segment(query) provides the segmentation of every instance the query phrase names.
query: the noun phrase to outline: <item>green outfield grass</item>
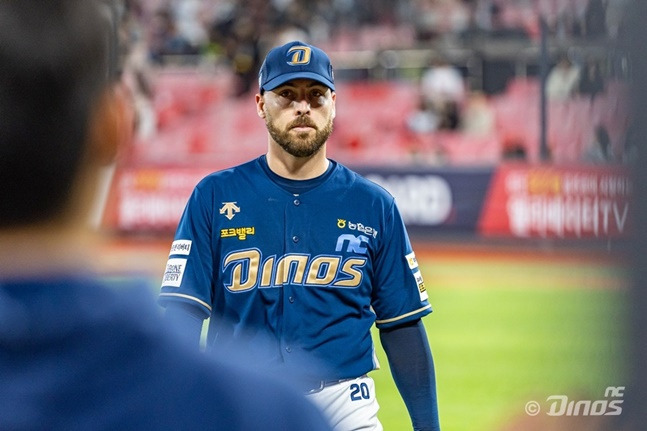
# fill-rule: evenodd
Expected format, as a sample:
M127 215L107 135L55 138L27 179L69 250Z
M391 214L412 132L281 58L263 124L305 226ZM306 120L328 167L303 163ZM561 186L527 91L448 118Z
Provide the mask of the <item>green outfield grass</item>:
M624 290L626 275L624 271L611 263L581 260L484 259L476 257L460 259L420 259L421 267L435 312L424 319L435 360L441 421L443 431L489 431L500 430L511 421L525 416L524 405L534 399L546 410L551 404L545 399L552 395L567 395L569 399L586 400L603 399L606 387L625 385L623 373ZM374 333L382 369L371 373L376 383L381 408L380 417L386 431L411 430L406 410L393 383L384 354Z
M552 395L566 395L571 399L603 399L606 387L625 385L622 347L625 303L626 270L604 258L574 258L568 254L508 252L481 249L477 251L418 253L418 258L435 312L424 319L435 359L442 430L450 431L511 431L505 426L512 421L527 418L523 407L531 400L538 401L545 411L550 405L545 399ZM376 351L382 368L371 373L376 383L380 405L380 418L386 431L399 431L411 429L405 407L395 387L376 333ZM159 268L163 268L167 254L165 245L162 252L150 252L151 286L155 291L159 286ZM124 249L118 249L118 255L129 262L149 255L141 251L124 255ZM513 429L523 431L524 426Z

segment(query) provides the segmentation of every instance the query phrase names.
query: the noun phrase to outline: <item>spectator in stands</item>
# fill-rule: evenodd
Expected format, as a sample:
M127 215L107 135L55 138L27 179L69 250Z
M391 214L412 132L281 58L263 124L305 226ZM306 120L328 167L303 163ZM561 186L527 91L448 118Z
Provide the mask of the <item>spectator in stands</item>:
M235 76L237 78L235 92L235 96L242 96L247 94L256 83L258 70L262 59L259 42L260 35L259 30L254 21L251 17L241 17L234 25L233 32L229 37L228 53L232 63Z
M235 4L229 13L218 17L210 26L210 42L219 48L223 57L234 74L233 96L240 97L248 93L256 83L262 57L261 35L273 32L273 27L265 27L273 24L273 10L270 3L253 0Z
M564 53L559 57L558 61L551 70L548 75L546 85L546 94L549 100L554 101L565 101L572 97L576 91L580 77L580 69L571 60L568 55Z
M428 69L423 72L420 82L420 90L423 101L424 108L431 111L437 115L438 119L438 128L453 130L457 128L460 121L460 112L466 96L466 87L464 79L460 71L445 58L441 56L433 59Z
M460 34L467 30L471 22L470 10L462 0L447 0L441 1L428 0L415 2L415 14L413 18L413 25L415 29L417 41L433 40L442 37Z
M473 30L478 31L491 31L492 27L492 16L493 0L473 0L468 3L472 20L471 25Z
M490 9L491 17L491 29L489 35L491 37L501 39L516 39L520 40L529 38L530 36L526 28L524 28L523 24L519 22L508 23L505 19L505 8L511 6L507 4L504 6L500 0L497 2L493 2Z
M605 85L605 80L602 72L602 68L599 61L589 58L586 61L580 76L578 87L578 93L589 97L592 102L598 94L604 91Z
M589 147L586 151L583 158L585 162L599 164L609 163L615 161L610 136L605 126L599 123L594 130L593 139Z
M461 131L469 135L478 136L488 136L495 132L495 113L491 106L487 97L483 92L476 91L470 94L463 110L460 127Z
M161 8L156 11L153 17L150 29L149 42L150 57L153 63L162 65L167 62L166 56L175 55L195 55L200 54L198 50L190 44L188 40L181 36L177 30L173 15L170 9L166 8Z
M502 159L505 161L528 161L527 145L523 138L513 135L509 135L511 136L504 137L502 141Z
M126 3L126 7L121 18L119 29L119 52L123 55L120 61L122 65L120 78L123 84L124 90L128 93L134 112L134 118L135 138L144 139L152 137L157 130L157 115L153 105L154 91L151 68L148 59L149 49L142 35L141 23L135 19L134 3Z
M440 119L438 113L427 102L425 98L421 96L418 105L415 110L408 115L406 119L406 123L407 127L411 132L423 134L433 132L439 129L440 123Z
M182 0L175 3L174 12L176 26L178 34L192 46L198 49L207 45L208 38L206 27L202 21L206 11L205 0Z
M623 138L622 139L622 154L621 159L623 163L634 163L638 157L638 150L637 143L642 141L642 137L638 135L640 129L637 125L635 119L628 119L628 123L625 129Z

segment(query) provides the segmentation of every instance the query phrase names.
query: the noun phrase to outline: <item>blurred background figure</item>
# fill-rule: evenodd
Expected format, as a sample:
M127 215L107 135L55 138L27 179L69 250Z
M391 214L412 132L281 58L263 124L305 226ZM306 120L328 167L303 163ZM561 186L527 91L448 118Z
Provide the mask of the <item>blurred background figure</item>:
M609 133L604 125L598 124L595 128L590 145L584 156L584 161L595 164L603 163L611 163L616 161L611 144Z
M197 55L198 51L184 35L178 31L176 21L172 9L163 7L155 11L150 27L149 44L150 55L153 63L160 65L164 64L175 56L184 56Z
M496 114L485 94L479 91L476 91L469 94L466 101L461 118L460 128L461 132L471 135L478 136L488 136L496 132Z
M546 85L546 93L549 100L558 101L565 101L571 98L577 90L578 83L580 79L580 69L570 58L565 52L559 56L556 64L553 66L548 75Z
M443 129L453 130L458 127L462 106L466 96L466 86L465 81L459 70L454 66L444 57L437 57L432 60L430 65L422 74L420 81L420 88L422 100L422 105L424 109L434 114L437 118L437 129Z
M582 68L579 78L577 90L578 94L588 97L591 102L593 102L597 96L605 91L605 78L603 73L602 66L599 61L591 58L587 58Z

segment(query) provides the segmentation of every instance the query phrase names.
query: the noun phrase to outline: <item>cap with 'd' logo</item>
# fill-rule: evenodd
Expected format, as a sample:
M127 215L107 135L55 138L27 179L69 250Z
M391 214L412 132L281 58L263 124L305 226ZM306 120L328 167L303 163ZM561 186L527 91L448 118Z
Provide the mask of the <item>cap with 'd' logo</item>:
M298 79L312 79L325 85L335 91L332 65L328 56L323 50L300 41L293 41L282 46L276 47L269 51L261 67L259 75L259 86L262 91L269 91L291 80Z

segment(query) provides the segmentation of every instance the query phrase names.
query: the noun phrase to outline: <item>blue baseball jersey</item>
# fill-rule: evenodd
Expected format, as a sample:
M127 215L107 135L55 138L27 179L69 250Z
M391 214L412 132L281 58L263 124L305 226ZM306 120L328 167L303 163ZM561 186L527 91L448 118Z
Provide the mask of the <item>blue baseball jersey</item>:
M320 178L304 181L292 181L280 178L269 169L264 155L245 164L209 175L195 187L179 223L162 282L160 304L177 301L193 305L205 318L210 317L206 344L211 347L225 340L244 340L258 349L259 361L274 360L286 364L315 364L325 369L321 378L330 379L358 377L378 367L370 330L374 323L381 329L418 319L431 311L422 276L394 198L387 191L333 160L327 172Z

